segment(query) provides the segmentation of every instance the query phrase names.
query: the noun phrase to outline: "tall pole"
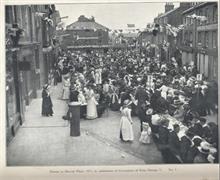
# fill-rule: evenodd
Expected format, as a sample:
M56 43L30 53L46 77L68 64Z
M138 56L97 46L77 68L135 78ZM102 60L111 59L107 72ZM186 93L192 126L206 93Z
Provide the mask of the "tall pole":
M194 65L197 69L197 19L195 18L193 18L193 23L194 21L193 26L193 44L192 42L193 46L193 57Z

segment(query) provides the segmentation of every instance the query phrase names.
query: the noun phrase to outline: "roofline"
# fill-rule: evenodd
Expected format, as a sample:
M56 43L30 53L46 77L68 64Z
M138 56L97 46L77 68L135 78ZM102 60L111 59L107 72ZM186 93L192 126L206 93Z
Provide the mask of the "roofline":
M194 6L182 12L182 16L184 14L186 14L198 8L199 8L208 4L217 3L217 1L212 1L210 2L204 2L200 4Z
M173 12L179 9L181 7L177 7L173 9L158 16L153 19L155 19L159 18L164 17L167 15L168 15Z
M102 25L95 21L92 23L95 23L100 26L103 27L102 29L100 28L97 29L101 30L99 29L103 30L104 29L108 30L110 29ZM67 28L75 23L79 22L80 21L76 21L66 26L66 28ZM67 29L70 30L77 30L75 29ZM86 24L86 21L85 22Z

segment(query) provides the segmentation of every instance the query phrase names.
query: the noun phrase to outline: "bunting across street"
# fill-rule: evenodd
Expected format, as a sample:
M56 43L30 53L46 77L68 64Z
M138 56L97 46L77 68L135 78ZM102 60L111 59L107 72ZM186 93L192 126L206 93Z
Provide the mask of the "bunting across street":
M207 21L207 17L205 16L201 16L194 14L190 15L189 15L186 17L199 20L203 22Z

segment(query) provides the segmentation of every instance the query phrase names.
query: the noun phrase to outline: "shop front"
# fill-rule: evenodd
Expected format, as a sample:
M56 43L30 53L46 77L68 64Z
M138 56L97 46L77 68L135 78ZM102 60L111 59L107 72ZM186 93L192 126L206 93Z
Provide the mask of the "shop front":
M22 87L20 83L20 79L19 75L17 59L18 49L14 48L9 51L6 52L6 122L7 140L7 144L16 133L19 127L23 123L24 119L24 110L22 94Z

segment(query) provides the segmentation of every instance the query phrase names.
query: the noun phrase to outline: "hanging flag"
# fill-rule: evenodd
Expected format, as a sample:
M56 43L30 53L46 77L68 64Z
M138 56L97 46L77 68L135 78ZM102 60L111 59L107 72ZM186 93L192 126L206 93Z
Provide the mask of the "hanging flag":
M200 21L204 22L207 21L207 17L203 16L199 16L197 17Z
M207 17L205 16L200 16L195 14L191 14L193 15L189 15L185 17L196 19L203 21L207 21Z

